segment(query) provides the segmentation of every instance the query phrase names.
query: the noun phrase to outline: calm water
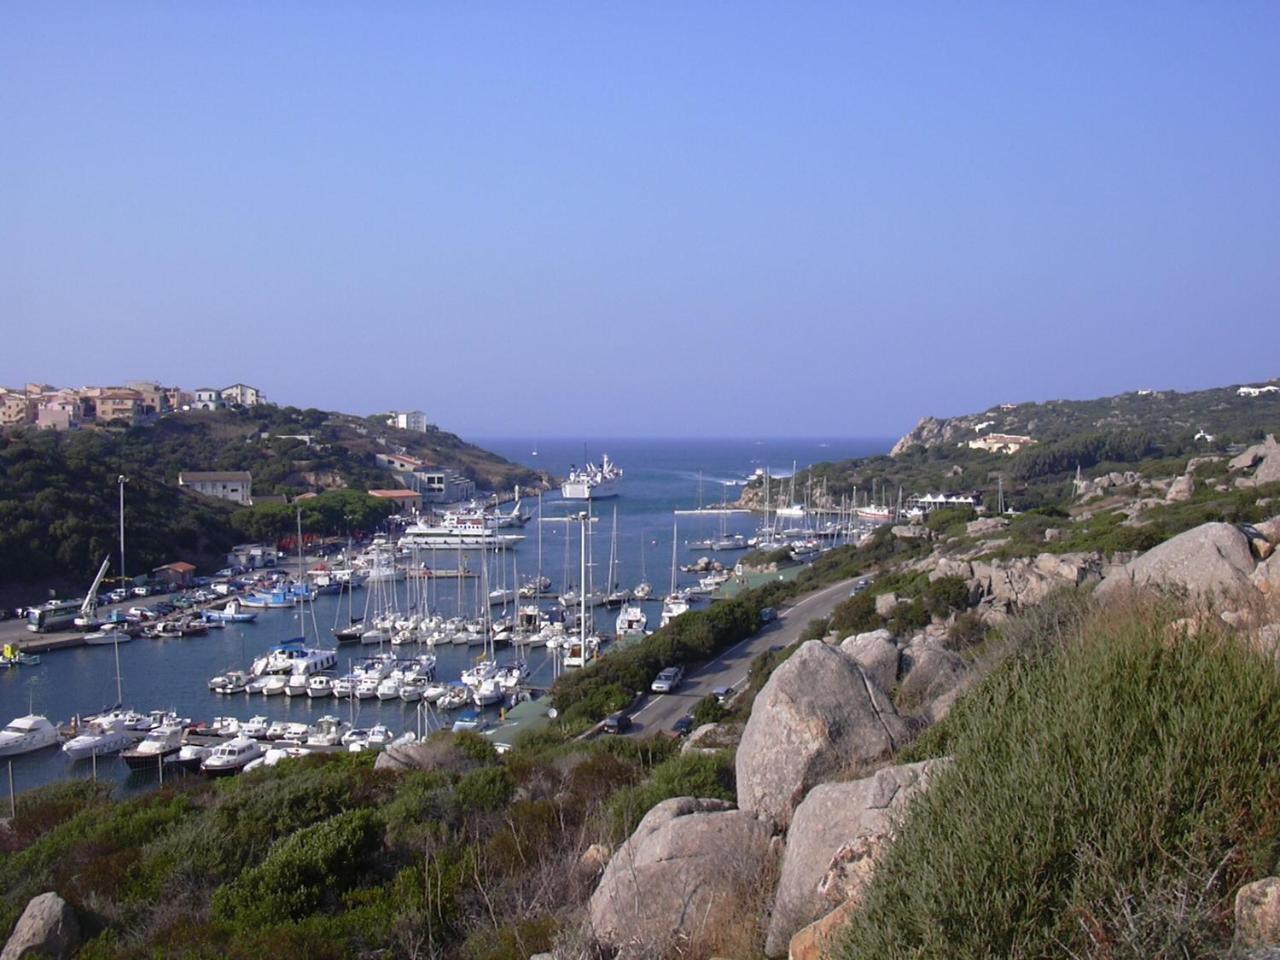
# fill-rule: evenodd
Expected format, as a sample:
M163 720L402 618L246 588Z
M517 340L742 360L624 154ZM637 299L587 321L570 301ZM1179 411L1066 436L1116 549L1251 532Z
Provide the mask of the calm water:
M586 455L597 462L605 452L626 471L620 497L595 505L599 518L592 535L593 579L598 589L606 583L615 505L617 512L617 583L632 588L645 574L661 597L670 585L673 511L735 500L741 488L736 484L762 465L779 475L817 461L884 452L891 440L633 440L587 441ZM141 712L166 707L198 721L227 716L307 720L334 713L363 725L382 722L395 731L417 728L416 706L394 701L355 701L343 701L277 697L218 696L207 691L207 679L230 667L247 667L252 658L274 644L303 634L330 647L330 629L348 616L348 599L324 596L315 602L314 617L294 611L261 611L256 623L213 630L205 637L162 641L138 639L119 647L124 703ZM57 722L102 708L115 701L115 671L112 647L92 647L46 653L40 666L0 672L0 723L32 707ZM545 439L470 438L510 459L561 475L583 460L583 442ZM541 565L557 591L578 578L578 526L543 523ZM13 759L14 780L18 791L60 778L93 776L90 762L69 763L59 751L51 749ZM534 574L538 568L538 523L525 527L526 541L491 570L492 587ZM678 563L687 563L706 552L690 550L686 542L720 534L720 518L681 516L676 551ZM455 680L479 647L437 647L438 677ZM96 774L143 788L155 775L129 774L121 760L99 757ZM440 581L425 599L447 616L458 608L457 584ZM529 655L535 683L551 680L551 653L538 648ZM562 503L557 495L544 498L543 513L548 518L580 510L582 503ZM340 649L339 672L377 648L346 645ZM753 534L759 518L732 516L724 521L728 533ZM465 582L461 609L474 613L478 582ZM448 569L456 565L455 557L442 551L433 564ZM660 601L647 607L652 627L660 616ZM355 593L355 615L360 616L367 591ZM615 612L600 610L610 630ZM514 658L514 650L499 650L499 660ZM720 558L731 564L737 555L728 552ZM525 505L536 513L536 501ZM402 599L408 587L399 584Z

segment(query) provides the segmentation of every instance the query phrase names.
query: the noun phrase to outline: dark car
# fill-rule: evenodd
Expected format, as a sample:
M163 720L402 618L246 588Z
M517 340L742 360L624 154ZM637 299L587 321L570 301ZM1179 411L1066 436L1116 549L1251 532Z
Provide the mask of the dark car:
M775 608L771 607L766 607L761 610L759 615L761 623L765 624L773 622L777 619L777 612Z
M611 734L618 734L626 732L632 726L632 718L624 711L619 711L606 717L603 724L603 732Z
M692 730L694 726L694 717L690 714L685 714L676 721L672 727L672 731L677 735L681 737L687 736Z

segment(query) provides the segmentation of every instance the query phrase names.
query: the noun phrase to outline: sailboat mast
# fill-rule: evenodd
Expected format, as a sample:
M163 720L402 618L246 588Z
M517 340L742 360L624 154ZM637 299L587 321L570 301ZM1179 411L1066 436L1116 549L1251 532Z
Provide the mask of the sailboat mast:
M672 562L671 569L671 583L670 594L676 593L676 556L678 537L678 520L674 520L673 525Z
M582 654L585 663L586 653L586 618L587 602L586 595L587 561L587 552L586 548L590 500L588 499L588 511L581 514L580 560L580 576L579 595L580 617L580 640L582 644Z

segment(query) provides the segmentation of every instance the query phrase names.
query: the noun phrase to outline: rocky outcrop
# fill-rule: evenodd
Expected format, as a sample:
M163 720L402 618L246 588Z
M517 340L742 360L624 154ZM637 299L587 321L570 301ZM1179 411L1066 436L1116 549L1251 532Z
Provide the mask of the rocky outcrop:
M1009 524L1008 520L1000 517L987 517L973 520L966 524L966 534L973 536L984 536L989 534L1002 532L1008 528Z
M890 842L910 800L925 788L946 761L932 760L909 765L883 768L873 776L852 782L822 784L814 788L797 808L789 830L777 890L766 939L766 953L772 957L784 953L795 932L831 911L837 905L859 900L871 878L876 863Z
M62 960L71 956L79 945L79 927L73 911L56 892L46 892L35 897L28 903L0 954L0 960L19 960L30 957L40 957L49 960Z
M1234 946L1236 950L1243 950L1280 945L1280 878L1269 877L1240 887L1235 898L1235 933Z
M840 932L852 917L858 906L857 901L850 901L841 905L820 919L803 928L792 937L787 952L788 960L822 960L832 954L832 949L837 943Z
M878 615L884 617L890 616L898 605L899 601L897 597L894 593L879 594L875 598L875 610Z
M589 903L590 921L595 938L624 954L648 948L659 954L731 920L745 893L757 884L769 858L773 827L765 819L723 801L688 798L669 799L653 807L609 862Z
M840 645L840 649L861 666L865 674L883 691L890 692L898 680L900 654L892 635L886 628L847 637Z
M929 528L921 524L909 524L905 525L896 525L891 528L891 532L894 537L901 539L928 539L932 536Z
M1244 451L1229 461L1228 467L1231 472L1251 469L1257 464L1280 451L1280 446L1273 435L1268 435L1263 442L1249 447Z
M936 647L924 647L910 650L907 655L909 665L896 697L896 704L902 712L920 716L932 723L941 720L959 695L968 685L969 671L962 659L952 652Z
M862 768L886 758L906 739L907 729L888 698L854 660L840 650L815 640L806 643L774 671L757 697L736 755L736 773L739 804L743 809L766 816L784 826L790 822L792 812L811 787L847 770Z
M1009 612L1038 603L1051 593L1065 587L1078 587L1098 582L1101 578L1102 561L1097 555L1080 553L1068 554L1043 553L1035 557L972 563L973 579L972 590L986 606Z
M1188 530L1149 550L1128 563L1119 571L1107 577L1098 588L1097 595L1103 597L1114 594L1128 585L1141 586L1153 585L1179 588L1194 596L1233 595L1251 590L1250 577L1254 570L1254 562L1247 537L1235 525L1213 522Z
M1166 494L1166 502L1185 502L1190 500L1194 494L1195 488L1195 480L1189 473L1175 479Z
M1280 553L1273 553L1269 558L1258 565L1250 576L1250 580L1254 587L1266 596L1276 595L1280 597Z

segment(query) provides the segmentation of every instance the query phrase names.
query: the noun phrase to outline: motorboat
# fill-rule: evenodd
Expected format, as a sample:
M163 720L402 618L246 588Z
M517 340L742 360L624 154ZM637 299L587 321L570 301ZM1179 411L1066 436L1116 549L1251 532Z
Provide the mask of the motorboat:
M620 637L644 637L647 625L647 616L641 606L637 604L629 604L622 609L615 622L615 632Z
M309 696L309 687L311 678L304 674L295 674L289 676L284 687L284 692L287 697L305 696Z
M260 738L265 737L270 726L270 722L268 718L264 716L254 716L250 720L243 723L240 727L239 736L243 738Z
M266 682L262 687L261 691L264 696L272 696L284 693L285 689L291 678L280 675L276 675L266 678Z
M647 581L642 581L632 591L633 598L637 600L647 600L652 596L653 588L651 584Z
M209 681L209 689L213 692L226 695L244 692L250 679L248 675L242 671L228 671L227 673L213 678Z
M44 716L30 714L13 719L0 733L0 756L11 756L31 752L55 745L58 739L57 728Z
M135 746L122 752L121 756L130 769L135 770L156 768L163 760L179 751L182 747L183 727L176 724L167 724L151 730L143 740Z
M306 694L308 698L313 699L324 698L330 696L333 692L333 679L326 675L318 674L310 677L307 683Z
M356 684L354 692L354 696L359 700L371 699L377 697L379 687L382 681L376 677L363 677Z
M220 610L206 610L203 615L205 621L227 623L245 623L254 622L258 616L256 612L244 612L239 600L233 598Z
M305 740L305 744L310 747L335 747L341 745L343 736L348 732L350 726L336 716L329 715L320 718Z
M212 754L212 748L196 744L183 744L177 752L165 758L164 763L190 771L196 770Z
M110 623L100 625L100 628L83 636L83 642L87 645L108 645L129 642L134 637L126 625Z
M664 627L677 617L687 612L690 608L687 594L677 592L668 596L663 604L661 621L660 625Z
M200 769L206 776L213 777L232 775L241 771L252 761L263 755L264 748L254 740L241 736L214 748L212 752L200 765Z
M133 739L125 727L123 716L119 714L111 714L88 721L86 730L65 743L62 748L67 757L73 761L116 753L132 745Z
M451 728L453 732L478 732L488 727L489 723L482 713L469 709L458 716Z
M342 676L334 679L331 684L331 692L334 697L340 699L348 699L353 695L356 681L354 677L350 676Z

